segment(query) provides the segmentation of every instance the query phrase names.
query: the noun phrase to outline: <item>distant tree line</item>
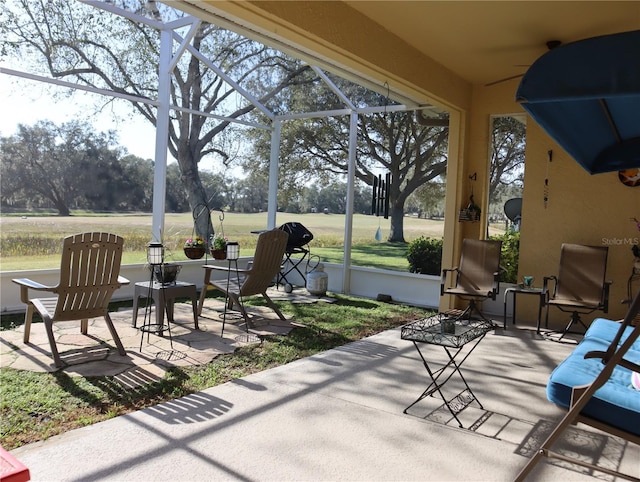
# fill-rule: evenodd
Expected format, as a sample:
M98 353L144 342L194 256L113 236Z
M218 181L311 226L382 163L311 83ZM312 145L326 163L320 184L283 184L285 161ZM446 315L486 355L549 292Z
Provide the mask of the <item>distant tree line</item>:
M19 125L16 135L0 138L0 204L3 210L26 211L40 209L54 209L62 216L67 216L75 209L95 211L137 211L148 212L152 210L152 198L154 161L129 154L118 143L114 133L97 133L85 122L77 121L56 125L48 121L39 121L34 126ZM203 170L200 174L209 204L213 208L247 213L266 211L268 202L268 177L259 170L255 170L243 179ZM323 186L316 184L306 187L289 199L285 209L289 212L318 212L345 213L347 189L346 183L333 181ZM190 208L177 164L173 163L167 169L166 212L189 212ZM355 212L368 213L370 208L370 189L360 185L355 192Z

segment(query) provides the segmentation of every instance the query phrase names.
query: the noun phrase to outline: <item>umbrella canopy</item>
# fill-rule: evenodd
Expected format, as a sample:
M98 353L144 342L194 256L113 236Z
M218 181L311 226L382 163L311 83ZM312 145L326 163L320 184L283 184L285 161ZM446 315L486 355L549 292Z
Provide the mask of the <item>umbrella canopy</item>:
M615 171L640 167L640 30L586 39L557 47L541 57L531 66L523 77L516 93L516 99L541 127L565 149L581 166L591 174Z

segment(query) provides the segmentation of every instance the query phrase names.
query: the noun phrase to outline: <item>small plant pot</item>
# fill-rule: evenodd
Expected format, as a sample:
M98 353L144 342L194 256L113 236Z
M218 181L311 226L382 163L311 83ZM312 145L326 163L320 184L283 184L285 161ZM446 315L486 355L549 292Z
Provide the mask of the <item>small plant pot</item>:
M222 260L226 259L226 249L211 249L211 254L213 258L218 260Z
M166 284L175 283L177 276L181 269L182 265L165 263L166 264L153 266L154 279L158 282L162 284Z
M184 252L186 256L190 259L199 259L203 257L206 251L204 246L192 246L190 247L184 247Z
M446 320L442 322L442 330L443 334L455 334L455 321L453 320Z

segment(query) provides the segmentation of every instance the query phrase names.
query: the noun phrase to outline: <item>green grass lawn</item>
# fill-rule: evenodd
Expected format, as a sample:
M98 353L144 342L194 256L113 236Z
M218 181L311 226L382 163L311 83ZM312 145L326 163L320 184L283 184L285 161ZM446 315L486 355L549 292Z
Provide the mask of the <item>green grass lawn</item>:
M351 261L352 265L361 266L400 271L409 271L409 264L406 257L407 251L407 245L400 243L382 243L359 244L352 246L351 257ZM342 247L328 247L326 248L313 248L312 254L320 256L321 261L342 264L344 257L344 252Z
M145 263L145 246L150 241L151 214L140 214L88 215L84 214L69 217L47 216L26 217L18 216L0 216L0 270L7 271L34 269L57 268L59 261L59 250L63 236L81 232L96 231L108 231L123 236L125 240L124 264ZM401 243L376 242L374 238L377 227L381 227L384 240L388 235L390 221L372 216L355 215L353 222L352 247L352 264L389 269L407 270L406 245ZM278 213L277 224L292 221L302 222L314 235L314 240L310 243L311 253L320 255L324 261L342 263L343 257L345 215L299 214ZM250 256L255 246L257 236L250 231L265 229L267 222L267 213L253 214L227 213L221 230L217 213L213 213L212 220L216 232L223 231L227 237L240 243L242 256ZM165 243L168 261L178 261L187 259L182 250L182 243L192 235L193 229L191 213L179 214L167 214L165 221ZM443 237L444 222L410 217L404 217L404 235L407 242L422 236L433 237Z

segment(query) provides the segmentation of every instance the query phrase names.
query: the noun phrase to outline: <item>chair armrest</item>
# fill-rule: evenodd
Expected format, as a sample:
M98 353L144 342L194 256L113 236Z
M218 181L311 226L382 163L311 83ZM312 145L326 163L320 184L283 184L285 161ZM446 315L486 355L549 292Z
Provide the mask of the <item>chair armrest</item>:
M122 286L130 284L130 280L124 277L119 275L117 281Z
M500 275L501 275L500 271L497 271L493 273L494 280L493 281L493 287L490 298L495 301L498 291L499 293L500 285Z
M553 281L554 283L554 287L553 291L554 295L555 295L557 283L557 277L555 276L547 276L543 277L543 283L542 292L546 299L547 297L548 299L548 291L549 291L548 287L549 281Z
M632 371L639 372L640 374L640 365L624 358L622 358L618 363L618 365L628 369ZM585 359L596 358L603 360L603 364L606 364L607 352L603 351L589 351L584 356Z
M45 291L54 292L56 286L47 286L29 279L25 278L21 278L19 279L12 279L12 283L13 282L20 285L20 289L21 301L24 303L29 303L28 289L31 289L41 291Z
M459 269L458 267L454 267L452 268L446 269L442 269L441 281L440 290L440 296L443 296L447 279L447 273L452 272L456 272L456 279L459 274Z

